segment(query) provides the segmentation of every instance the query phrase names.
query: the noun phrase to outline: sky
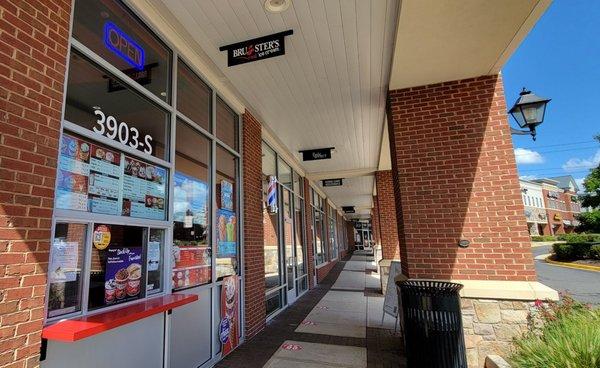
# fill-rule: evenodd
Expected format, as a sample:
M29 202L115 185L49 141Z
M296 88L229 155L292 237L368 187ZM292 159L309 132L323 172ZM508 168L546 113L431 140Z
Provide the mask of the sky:
M537 129L537 141L532 141L531 136L512 135L520 177L527 179L566 175L572 175L580 185L590 169L600 164L600 144L592 138L600 133L600 119L597 113L600 106L600 1L580 0L555 0L502 69L503 80L508 109L513 105L523 86L542 97L550 98L544 121ZM518 128L514 119L510 117L511 126Z

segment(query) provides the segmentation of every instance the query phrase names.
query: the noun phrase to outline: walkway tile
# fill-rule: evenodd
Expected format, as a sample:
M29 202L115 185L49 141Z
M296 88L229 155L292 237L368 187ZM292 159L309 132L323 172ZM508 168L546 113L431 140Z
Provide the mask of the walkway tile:
M294 331L296 332L336 336L362 338L366 338L366 327L363 325L353 325L349 324L342 326L336 323L316 322L308 318Z
M336 367L363 368L367 367L367 349L360 347L355 347L293 341L288 340L284 342L269 361L265 364L264 368L286 368L291 366L295 363L304 363L301 365L294 365L300 367L312 366L313 367Z
M346 300L324 299L328 296L326 295L317 305L315 308L325 309L340 312L357 312L366 313L367 309L367 305L366 301L354 302L350 302ZM356 293L355 291L350 293Z
M351 325L366 326L366 312L346 312L340 313L339 311L320 309L315 309L308 314L305 320L317 322L324 322L343 325ZM342 328L344 326L339 326Z

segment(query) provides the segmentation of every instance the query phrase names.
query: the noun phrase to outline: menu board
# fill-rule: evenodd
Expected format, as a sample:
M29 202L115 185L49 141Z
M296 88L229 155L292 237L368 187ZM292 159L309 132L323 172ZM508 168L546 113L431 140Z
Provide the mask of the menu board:
M105 304L114 304L128 301L139 298L142 272L141 261L142 247L122 247L120 248L108 248L107 251L105 279Z
M113 215L120 215L143 218L164 220L166 212L166 169L130 158L118 152L93 143L67 134L63 134L57 174L57 181L56 204L57 208Z
M125 156L124 172L123 179L123 189L122 193L123 197L122 216L162 220L165 219L166 177L166 169L156 166Z
M225 258L236 257L237 250L236 241L236 217L235 212L223 209L219 209L217 212L217 258Z

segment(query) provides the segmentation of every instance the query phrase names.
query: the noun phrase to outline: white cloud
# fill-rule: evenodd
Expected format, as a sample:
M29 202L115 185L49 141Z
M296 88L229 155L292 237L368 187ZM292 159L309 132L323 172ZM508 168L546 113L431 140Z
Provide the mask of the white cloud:
M585 179L585 177L581 177L583 178L574 178L575 181L577 185L581 191L584 191L585 189L583 185L583 183Z
M544 163L544 159L542 155L535 151L523 148L515 148L514 152L517 164L539 164Z
M589 169L597 167L600 163L600 149L592 156L587 158L582 159L578 158L573 158L569 159L566 163L561 166L566 171L573 171L585 169Z
M533 180L539 178L535 175L525 175L518 177L523 180Z

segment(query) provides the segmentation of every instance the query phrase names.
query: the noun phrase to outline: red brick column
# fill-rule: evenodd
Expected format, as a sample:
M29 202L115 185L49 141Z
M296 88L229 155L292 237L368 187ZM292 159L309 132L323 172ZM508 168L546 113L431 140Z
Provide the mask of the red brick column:
M390 141L403 273L412 278L507 280L536 280L535 273L519 186L511 136L507 120L505 100L500 76L494 75L392 91L389 92ZM459 240L470 241L469 248L459 248Z
M49 2L33 2L9 0L0 2L0 347L0 366L38 366L44 310L44 301L57 158L57 151L61 119L71 5L71 1Z
M245 294L245 328L246 338L252 337L264 328L266 316L265 291L264 230L262 210L263 206L262 189L262 153L261 124L247 110L243 116L242 146L243 150L243 165L242 169L244 198L243 202L244 210L244 240Z
M354 229L353 223L349 221L347 222L346 223L346 227L348 242L348 251L352 253L355 249Z
M400 259L396 214L394 190L392 172L391 170L385 170L383 171L377 171L375 175L375 179L377 191L377 203L379 234L381 240L382 254L383 259Z
M376 245L381 245L380 227L379 214L378 198L377 196L373 196L373 207L371 210L371 215L372 231L373 239ZM395 207L394 210L395 212Z
M310 187L309 182L306 178L304 181L304 200L305 222L305 233L307 256L307 262L308 266L307 268L309 284L309 288L314 288L314 269L315 265L314 256L313 231L313 225L312 208L310 204L311 199L310 192Z

